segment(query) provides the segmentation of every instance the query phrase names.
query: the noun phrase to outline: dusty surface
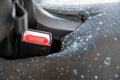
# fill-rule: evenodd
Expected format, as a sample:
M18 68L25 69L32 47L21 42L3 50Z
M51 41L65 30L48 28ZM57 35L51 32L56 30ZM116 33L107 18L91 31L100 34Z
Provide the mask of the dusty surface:
M97 5L89 9L93 11L93 12L97 12L98 14L94 16L92 16L81 26L73 32L69 34L63 38L63 47L61 51L61 52L50 55L43 57L39 57L21 60L11 61L3 61L0 63L4 62L4 66L2 63L3 68L1 68L0 80L120 80L120 61L119 63L120 55L120 7L120 3L114 3L116 4L101 5L103 6Z

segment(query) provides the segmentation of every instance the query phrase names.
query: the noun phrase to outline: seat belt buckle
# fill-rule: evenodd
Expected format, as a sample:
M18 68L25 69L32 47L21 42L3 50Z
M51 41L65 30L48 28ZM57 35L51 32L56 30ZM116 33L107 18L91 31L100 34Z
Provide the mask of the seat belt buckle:
M20 43L18 48L20 49L18 52L20 57L20 55L33 56L40 56L49 54L51 49L52 41L52 34L48 32L33 30L25 30L22 35L21 38Z
M22 37L22 41L23 41L35 44L42 45L48 45L48 47L51 43L50 33L49 35L49 33L43 32L33 31L27 30L23 33Z

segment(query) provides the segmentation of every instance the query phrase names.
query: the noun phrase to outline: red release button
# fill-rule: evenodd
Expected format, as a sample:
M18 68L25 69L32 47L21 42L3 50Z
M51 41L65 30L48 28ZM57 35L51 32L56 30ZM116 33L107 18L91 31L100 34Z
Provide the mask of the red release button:
M22 40L25 41L34 43L41 44L49 45L50 43L50 35L48 34L43 33L39 32L32 31L26 30L23 35Z

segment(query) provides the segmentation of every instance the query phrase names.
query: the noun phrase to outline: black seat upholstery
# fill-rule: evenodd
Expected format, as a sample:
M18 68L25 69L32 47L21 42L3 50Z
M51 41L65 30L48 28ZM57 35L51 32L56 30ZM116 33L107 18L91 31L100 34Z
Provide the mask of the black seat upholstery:
M10 61L2 60L0 66L1 64L0 80L119 80L120 74L120 47L120 3L113 3L115 4L101 5L95 5L97 6L91 9L96 11L94 12L100 12L96 15L91 17L81 26L73 32L69 34L63 38L63 47L61 51L61 52L53 54L43 57L38 57L26 59L18 60L14 60Z
M12 0L1 0L0 5L0 12L1 10L0 15L0 42L6 37L11 30L12 30L13 26L10 25L13 25L11 17L12 15Z

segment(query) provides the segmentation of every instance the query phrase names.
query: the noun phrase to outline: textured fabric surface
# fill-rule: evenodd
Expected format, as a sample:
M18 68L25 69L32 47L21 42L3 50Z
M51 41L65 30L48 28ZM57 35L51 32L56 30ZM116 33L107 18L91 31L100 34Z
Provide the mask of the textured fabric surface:
M1 72L2 77L0 77L0 80L120 80L120 59L120 20L120 6L119 2L114 4L102 5L97 5L91 8L92 11L98 13L94 16L91 16L85 23L73 32L65 36L62 41L62 47L61 52L42 57L37 57L28 59L5 61L4 68Z

